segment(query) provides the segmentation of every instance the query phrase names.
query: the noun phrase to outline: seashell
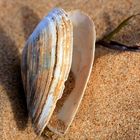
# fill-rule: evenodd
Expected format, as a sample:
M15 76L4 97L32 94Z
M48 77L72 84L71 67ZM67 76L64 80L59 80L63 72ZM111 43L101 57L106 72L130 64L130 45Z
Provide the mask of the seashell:
M32 120L33 125L36 132L39 136L43 131L47 127L52 131L58 134L65 134L73 120L81 101L91 72L94 56L95 42L95 38L96 38L94 25L92 21L88 16L83 13L79 11L74 11L66 13L63 9L55 8L42 20L30 36L26 43L22 53L21 70L24 88L26 94L28 111L29 111L29 115ZM74 88L70 91L68 96L61 107L58 107L58 102L60 102L64 95L65 83L71 72L74 77Z

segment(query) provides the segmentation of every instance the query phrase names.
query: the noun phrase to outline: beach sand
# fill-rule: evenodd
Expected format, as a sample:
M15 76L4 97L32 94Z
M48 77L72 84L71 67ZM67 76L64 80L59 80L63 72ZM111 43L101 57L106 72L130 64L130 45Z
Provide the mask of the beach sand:
M40 140L54 139L63 140L140 140L140 53L136 52L123 52L107 49L101 46L96 46L95 59L91 75L81 105L75 118L69 130L65 136L59 137L55 135L48 137L44 135L40 137L37 137L32 128L27 113L25 96L23 90L20 72L20 53L25 44L25 42L35 27L44 16L47 15L48 11L55 7L62 7L67 11L76 9L80 9L90 15L94 22L96 27L97 39L99 39L116 27L122 20L133 14L140 12L140 0L64 0L50 0L0 0L0 10L1 8L0 17L0 112L0 139L5 140L35 140L33 139ZM140 16L135 19L131 20L131 24L124 28L119 34L115 36L116 40L129 44L140 44Z

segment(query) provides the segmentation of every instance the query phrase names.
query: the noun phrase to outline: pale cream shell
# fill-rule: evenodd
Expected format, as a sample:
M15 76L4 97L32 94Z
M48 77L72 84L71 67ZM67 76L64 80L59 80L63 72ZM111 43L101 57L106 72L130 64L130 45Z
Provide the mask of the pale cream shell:
M95 27L90 17L83 13L79 11L74 11L67 13L62 9L56 8L49 13L47 17L44 18L34 31L29 38L23 51L21 67L22 73L23 82L27 98L27 103L29 114L36 132L40 135L42 133L46 126L52 131L60 135L65 133L68 129L72 122L78 109L84 94L85 89L90 75L94 59L95 43L96 36L95 31ZM64 84L68 77L70 69L74 76L75 84L73 90L69 94L61 108L60 107L57 113L55 110L56 104L61 97L63 97ZM52 123L55 121L60 123Z

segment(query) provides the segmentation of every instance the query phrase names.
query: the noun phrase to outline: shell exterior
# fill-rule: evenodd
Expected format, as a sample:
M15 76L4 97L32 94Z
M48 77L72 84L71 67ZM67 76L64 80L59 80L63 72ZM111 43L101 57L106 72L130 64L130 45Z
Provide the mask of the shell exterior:
M71 21L63 9L56 8L49 13L39 24L31 35L27 41L26 45L23 50L21 66L22 76L24 87L26 93L27 101L27 105L29 112L30 117L32 120L35 130L37 134L41 134L48 123L53 112L55 108L57 100L61 98L64 88L64 84L67 79L71 66L72 61L73 43L73 27Z

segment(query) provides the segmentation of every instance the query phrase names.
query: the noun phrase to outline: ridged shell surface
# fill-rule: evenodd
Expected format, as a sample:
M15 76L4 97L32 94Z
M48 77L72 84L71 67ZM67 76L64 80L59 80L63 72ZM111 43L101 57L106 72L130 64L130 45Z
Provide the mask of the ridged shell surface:
M73 31L72 24L64 10L57 8L49 13L39 24L34 31L30 36L23 50L21 64L22 77L25 91L27 99L27 105L29 112L30 117L32 120L35 130L40 135L44 129L49 121L51 116L53 112L57 101L62 95L64 87L64 84L67 79L70 69L72 61L73 36Z

